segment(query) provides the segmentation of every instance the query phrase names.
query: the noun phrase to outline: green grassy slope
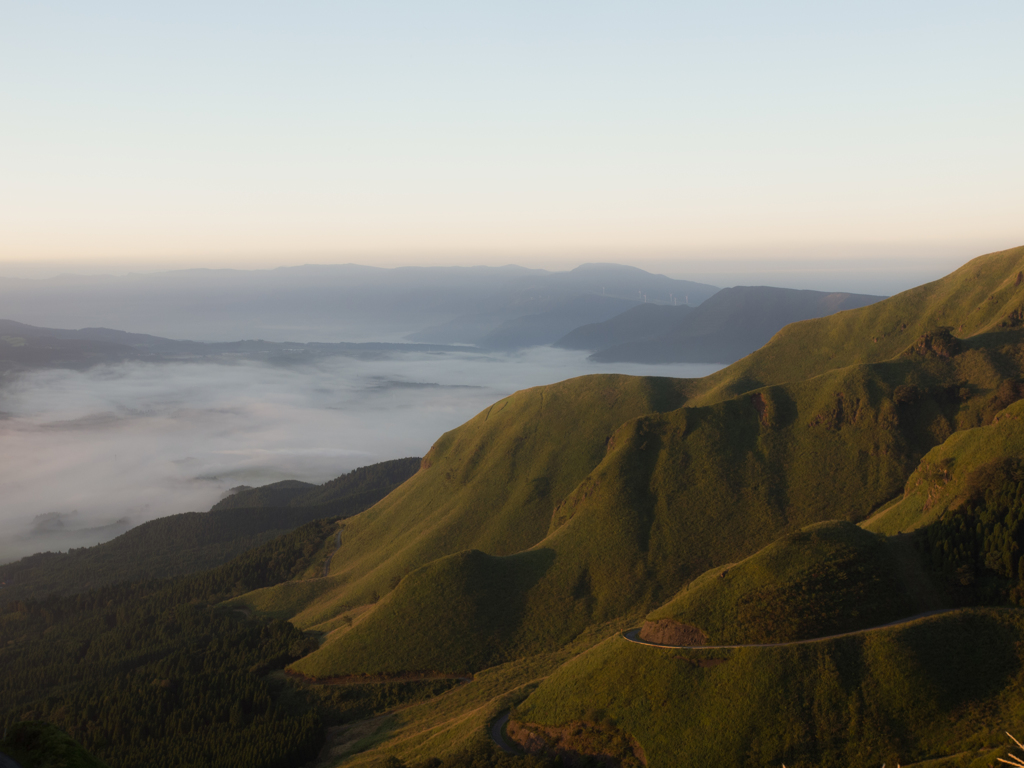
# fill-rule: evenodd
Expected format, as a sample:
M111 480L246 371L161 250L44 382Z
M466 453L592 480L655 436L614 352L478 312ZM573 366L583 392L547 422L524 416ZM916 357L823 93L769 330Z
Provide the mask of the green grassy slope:
M302 671L316 675L391 669L402 656L388 646L432 638L414 653L417 667L455 671L557 646L597 622L658 606L705 570L749 556L778 537L823 520L860 521L898 495L923 456L954 433L989 421L1005 381L1021 379L1023 331L1012 318L1024 291L1017 281L1024 249L982 257L944 279L869 307L787 327L769 346L704 381L680 381L593 376L515 394L438 440L417 476L345 529L329 582L316 587L285 585L243 599L249 607L291 617L299 626L328 628L338 614L381 599L352 630L332 634L319 652L301 662ZM480 635L472 653L448 611L417 611L414 593L426 595L425 578L456 604L511 603L514 616ZM529 549L544 553L546 567L539 573L513 559L505 583L473 582L469 559L451 558L402 581L423 565L468 549L502 557ZM938 323L956 323L957 332L981 331L960 341L935 328ZM752 374L782 382L760 386Z
M902 356L893 361L835 370L807 381L762 390L715 404L640 417L624 423L608 440L604 458L549 514L548 534L532 548L547 559L542 574L517 572L485 597L471 599L518 606L469 653L465 644L476 635L459 633L447 612L418 609L404 582L395 581L395 600L404 610L380 610L343 637L333 638L295 668L314 676L393 669L403 658L416 659L417 667L462 672L470 660L484 665L558 646L591 625L638 609L651 610L710 567L743 559L784 534L821 520L859 520L897 494L924 454L965 420L971 423L988 397L989 352L981 346L950 357ZM436 593L450 595L474 578L452 559L430 573ZM357 595L345 584L326 596L318 591L316 609L297 616L308 626L327 618L329 601ZM894 400L905 381L916 381L917 395L909 402ZM411 637L432 638L407 657L394 649L407 647ZM259 595L251 597L253 607L280 610L280 605L261 604ZM952 383L974 396L947 396ZM474 585L475 590L489 588L486 580Z
M1024 457L1024 402L1017 402L998 414L990 425L958 432L932 450L923 458L919 467L910 475L901 498L864 523L865 528L889 535L918 529L936 521L948 511L957 508L966 501L988 468L1005 460Z
M959 611L905 625L825 642L773 648L682 652L644 647L615 636L558 669L516 711L517 721L554 726L580 721L610 720L641 742L651 768L770 765L838 767L893 765L1006 744L1003 731L1024 725L1024 616L1018 611L988 609ZM713 667L700 664L710 658L724 660Z
M820 637L887 623L936 607L919 601L904 588L898 554L881 538L847 522L827 522L813 525L781 538L740 563L712 569L693 581L670 601L647 616L649 622L669 620L697 627L707 636L707 644L768 643Z
M309 626L324 621L353 605L366 603L394 588L402 576L435 559L467 549L476 549L499 556L525 550L544 538L550 529L553 509L604 457L609 436L624 422L642 414L670 410L681 405L684 382L670 379L598 375L519 392L491 406L461 427L442 436L424 459L421 471L382 502L346 525L340 549L332 564L331 577L343 585L331 595L283 595L287 587L251 597L252 608L277 610L284 605L290 606L300 625Z
M843 312L825 318L794 323L776 334L768 344L740 361L705 379L701 394L704 401L717 399L766 385L804 379L834 368L886 360L898 356L923 334L937 327L950 326L957 337L964 338L988 331L998 331L1004 327L1020 327L1024 301L1024 278L1018 283L1018 275L1024 271L1024 250L1024 246L976 258L944 278L912 289L870 306Z

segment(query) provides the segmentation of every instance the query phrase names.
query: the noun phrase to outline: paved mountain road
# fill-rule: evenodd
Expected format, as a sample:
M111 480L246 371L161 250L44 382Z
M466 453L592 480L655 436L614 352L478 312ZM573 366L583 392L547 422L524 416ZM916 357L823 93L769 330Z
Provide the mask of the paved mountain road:
M664 645L646 642L639 639L640 628L623 631L620 635L627 641L646 647L675 650L712 650L783 647L814 643L861 634L910 623L925 618L950 612L957 609L942 609L926 612L885 624L844 633L802 640L774 643L727 645L711 646L707 645L687 646ZM510 754L521 754L518 750L507 741L503 731L510 718L510 710L505 710L490 726L490 738L504 752Z
M490 728L490 735L495 744L506 754L520 754L520 751L513 747L505 738L503 730L510 718L510 710L505 710L492 724Z
M801 640L776 643L722 645L713 646L709 645L676 646L653 643L639 639L640 628L623 631L620 635L629 642L648 647L681 650L707 650L730 649L783 647L822 642L834 639L856 635L906 624L921 619L946 613L957 609L940 609L918 614L885 624L853 631L826 636Z

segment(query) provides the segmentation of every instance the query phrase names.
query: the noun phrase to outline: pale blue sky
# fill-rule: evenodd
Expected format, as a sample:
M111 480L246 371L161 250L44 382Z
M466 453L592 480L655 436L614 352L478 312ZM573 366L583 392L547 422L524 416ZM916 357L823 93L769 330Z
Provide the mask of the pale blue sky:
M603 2L8 2L0 0L0 262L66 262L147 265L271 266L316 261L404 264L509 263L561 266L600 258L650 265L693 254L768 257L773 254L870 255L974 254L1024 243L1024 45L1024 2L707 3Z

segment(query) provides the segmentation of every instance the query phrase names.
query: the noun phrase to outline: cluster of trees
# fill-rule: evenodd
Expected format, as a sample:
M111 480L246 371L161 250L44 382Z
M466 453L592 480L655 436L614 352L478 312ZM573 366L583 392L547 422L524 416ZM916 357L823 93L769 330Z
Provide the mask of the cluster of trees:
M232 594L285 581L317 564L337 520L316 520L211 571L171 580L153 580L109 586L78 595L12 600L0 609L0 722L11 725L24 720L45 721L63 729L88 750L113 766L294 766L314 757L323 743L323 725L318 705L307 696L281 696L266 674L311 651L317 643L287 622L248 618L239 612L216 608L214 604Z
M294 765L315 756L323 743L323 729L317 710L298 699L283 707L265 674L308 652L316 644L287 622L251 619L198 601L181 602L180 585L135 584L104 588L85 595L10 603L0 617L0 717L8 726L27 719L55 724L111 766L279 766Z
M951 589L970 600L988 603L1010 602L1024 605L1024 560L1021 556L1024 545L1024 461L1014 460L982 469L970 479L969 501L927 528L925 534L925 552L929 563Z
M418 470L419 458L388 461L357 469L319 486L291 481L239 492L214 506L210 512L173 515L144 523L111 541L93 547L73 549L66 553L40 553L0 567L0 601L53 594L72 594L115 583L153 578L168 578L195 573L229 562L235 557L311 521L349 517L370 507Z
M884 623L909 611L904 593L890 568L883 563L864 554L840 551L830 560L814 563L795 582L779 584L767 584L742 596L736 604L736 627L730 631L726 628L725 640L739 642L776 642L831 635Z
M315 649L317 641L284 621L248 617L241 611L216 607L225 597L295 578L319 563L334 540L336 519L316 520L207 572L172 579L126 582L75 595L9 600L0 609L0 724L13 731L39 721L56 726L113 768L128 766L187 768L210 765L267 768L301 765L313 759L322 747L325 726L370 717L403 703L439 695L458 681L440 680L345 686L309 686L268 674ZM491 747L433 764L454 768L505 765ZM537 768L554 764L537 761Z

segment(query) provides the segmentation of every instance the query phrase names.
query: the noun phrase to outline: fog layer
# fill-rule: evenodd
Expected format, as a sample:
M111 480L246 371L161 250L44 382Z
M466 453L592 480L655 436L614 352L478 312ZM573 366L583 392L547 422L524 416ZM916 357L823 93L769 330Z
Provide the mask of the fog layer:
M720 365L649 366L625 364L594 365L585 361L585 353L543 347L515 355L427 354L369 361L330 357L313 367L278 367L248 361L232 365L203 363L169 364L129 363L96 367L86 371L48 370L21 374L0 390L0 485L4 490L0 519L0 563L36 552L96 544L148 519L185 511L205 511L235 485L259 485L287 478L319 483L359 466L402 456L422 456L442 433L459 425L496 400L516 390L588 373L603 372L692 377L707 375Z

